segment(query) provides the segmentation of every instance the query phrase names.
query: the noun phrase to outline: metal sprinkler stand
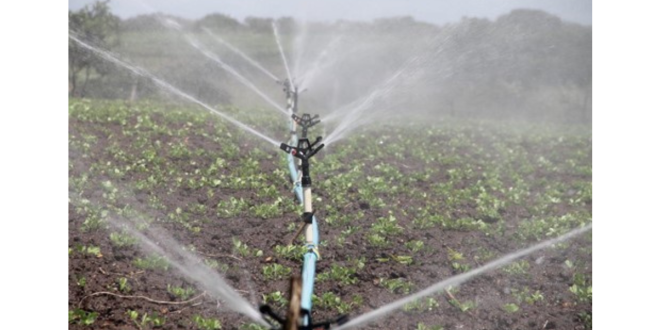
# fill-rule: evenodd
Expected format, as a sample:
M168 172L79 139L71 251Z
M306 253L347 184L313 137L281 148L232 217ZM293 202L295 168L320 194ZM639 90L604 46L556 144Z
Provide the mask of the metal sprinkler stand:
M322 138L318 136L314 143L310 144L309 139L305 138L298 139L298 144L295 148L284 143L280 144L280 149L290 154L294 157L299 159L301 163L302 178L301 181L303 189L304 211L302 218L306 224L311 224L314 211L312 209L311 190L312 182L310 172L309 159L324 147L324 144L318 145ZM308 243L312 243L312 234L309 232Z
M287 160L293 188L297 198L304 206L301 225L290 244L294 244L296 238L304 231L306 251L303 257L303 261L300 284L294 284L294 277L292 280L289 310L286 318L282 318L275 314L269 306L261 306L260 310L264 316L268 316L273 323L274 329L295 330L329 329L336 325L340 325L348 321L348 316L344 315L334 320L313 324L311 315L316 263L320 258L318 247L319 241L318 224L312 205L311 179L309 159L324 147L324 144L319 144L322 138L318 137L312 144L307 137L308 129L320 122L318 115L303 114L298 117L298 98L299 90L293 81L286 79L277 83L283 85L287 101L287 108L291 117L289 121L291 134L289 144L283 143L279 147L288 154ZM297 131L299 125L302 131L300 140Z
M299 275L294 275L291 280L289 309L286 318L282 318L273 311L270 306L266 305L260 306L260 312L274 321L273 329L290 330L305 330L330 329L345 323L348 321L348 315L342 315L335 319L318 323L313 323L310 310L301 307L302 282ZM293 240L305 229L305 240L308 246L314 247L314 234L311 226L313 222L314 211L312 207L312 195L311 190L312 182L310 174L310 167L309 160L319 151L324 147L324 144L319 144L323 138L319 137L312 143L306 137L299 140L296 147L282 143L279 148L301 161L301 167L302 177L301 181L303 189L304 199L304 211L302 215L303 224ZM311 118L308 113L302 117L307 119L299 121L304 129L309 127L319 122L311 122L318 116ZM304 324L300 324L300 320L305 320Z

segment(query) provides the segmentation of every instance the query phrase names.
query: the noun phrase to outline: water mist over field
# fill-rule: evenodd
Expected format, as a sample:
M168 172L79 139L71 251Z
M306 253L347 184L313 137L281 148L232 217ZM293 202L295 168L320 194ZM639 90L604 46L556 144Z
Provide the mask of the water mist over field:
M350 21L322 22L250 17L242 21L217 13L193 20L158 13L123 19L108 17L109 33L90 33L89 16L69 14L70 116L70 200L77 225L93 218L135 238L140 251L160 255L181 274L230 309L262 325L269 325L253 303L242 297L225 279L165 230L152 225L136 228L136 219L119 214L134 207L158 210L172 227L193 232L188 239L207 239L212 250L236 236L253 244L243 243L246 279L266 278L251 293L278 310L288 305L283 280L300 271L299 251L282 240L292 234L301 209L291 194L287 173L280 169L286 157L279 149L280 143L298 139L288 124L292 102L288 82L298 88L296 103L300 113L319 114L322 123L311 132L322 132L325 149L311 162L315 179L299 179L306 189L305 215L319 211L322 244L305 247L307 255L325 255L313 266L318 268L314 305L324 318L341 310L353 313L350 321L336 329L356 328L383 319L404 308L411 318L401 327L427 328L415 316L432 310L457 319L456 302L413 309L410 304L514 263L519 273L498 273L499 278L538 292L549 289L530 276L524 282L515 276L534 271L516 260L591 231L591 139L585 135L591 125L591 27L570 23L542 11L521 9L490 19L468 17L440 26L405 17L378 18L368 22ZM557 259L551 265L571 268L557 282L572 289L547 300L545 305L514 303L498 291L496 303L523 309L525 319L573 294L579 307L590 311L561 325L591 316L591 285L577 269L590 276L591 260ZM171 114L165 105L179 100L218 116L222 124L185 110ZM558 132L519 133L508 126L512 121L541 126L551 123L561 128ZM121 199L98 190L98 183L105 187L119 181ZM97 111L88 99L121 100ZM203 327L198 314L178 325ZM95 211L76 209L93 199ZM590 247L580 249L576 259L591 255ZM86 240L87 229L76 233L76 240ZM473 316L471 326L483 327L482 320ZM250 134L237 139L234 129ZM495 283L494 276L481 283ZM453 124L436 125L446 119Z

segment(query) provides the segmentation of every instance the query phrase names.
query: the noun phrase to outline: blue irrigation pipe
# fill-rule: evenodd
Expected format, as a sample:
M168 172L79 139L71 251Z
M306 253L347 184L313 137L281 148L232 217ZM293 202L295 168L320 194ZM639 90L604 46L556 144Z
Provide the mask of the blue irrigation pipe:
M317 218L313 215L312 219L313 243L306 246L307 250L303 257L302 285L301 304L301 308L309 311L311 316L312 298L315 276L315 268L316 262L319 258L318 249L319 239ZM299 172L297 168L295 158L289 153L287 157L291 180L294 184L294 191L301 205L305 204L304 203L302 186L299 178ZM291 135L290 145L298 145L298 140L296 129L296 125L293 119L289 119L289 124ZM303 321L305 326L310 323L307 315Z

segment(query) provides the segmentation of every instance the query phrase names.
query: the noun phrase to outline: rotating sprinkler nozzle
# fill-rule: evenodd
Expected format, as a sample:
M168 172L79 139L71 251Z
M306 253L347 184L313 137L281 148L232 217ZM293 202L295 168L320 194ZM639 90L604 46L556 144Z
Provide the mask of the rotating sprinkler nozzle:
M324 143L315 148L316 145L321 141L322 137L318 137L314 142L310 144L309 139L305 138L301 138L298 142L298 144L295 148L284 143L281 143L280 148L284 151L301 160L302 179L301 181L303 187L311 187L311 180L309 168L309 159L313 156L324 147Z
M301 116L303 117L296 115L295 113L291 115L292 119L300 126L302 127L302 138L307 138L307 133L308 129L319 123L320 123L319 115L317 115L311 116L310 114L306 113Z

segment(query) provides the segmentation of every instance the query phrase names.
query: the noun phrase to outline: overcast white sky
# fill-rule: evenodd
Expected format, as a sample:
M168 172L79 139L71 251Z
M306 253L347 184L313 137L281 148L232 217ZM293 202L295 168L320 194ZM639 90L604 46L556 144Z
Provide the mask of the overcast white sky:
M491 19L519 8L540 9L560 17L565 20L585 24L592 24L592 0L586 0L111 0L110 5L114 13L123 18L149 13L160 12L193 19L197 19L211 13L222 13L241 20L248 16L265 17L279 17L288 16L310 20L334 21L339 19L350 20L371 20L375 18L410 15L418 20L438 24L456 21L463 17L486 17ZM93 3L95 0L69 0L69 9L78 10L86 4Z

